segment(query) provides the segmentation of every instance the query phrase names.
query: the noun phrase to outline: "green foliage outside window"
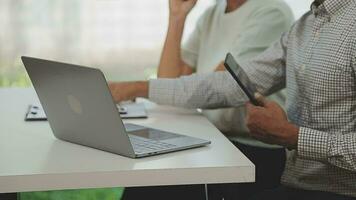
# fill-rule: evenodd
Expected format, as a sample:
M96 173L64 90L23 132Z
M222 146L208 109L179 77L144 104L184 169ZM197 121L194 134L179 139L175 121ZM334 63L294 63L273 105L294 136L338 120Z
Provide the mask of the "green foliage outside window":
M117 200L121 199L121 197L123 193L123 189L121 188L108 188L106 189L93 189L71 190L52 191L40 192L29 192L19 193L18 198L20 200Z

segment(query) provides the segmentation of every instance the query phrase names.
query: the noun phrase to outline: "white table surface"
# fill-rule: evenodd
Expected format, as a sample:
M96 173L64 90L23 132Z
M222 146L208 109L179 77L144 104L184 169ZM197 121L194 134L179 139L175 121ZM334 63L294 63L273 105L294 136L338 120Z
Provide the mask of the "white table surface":
M58 140L54 137L47 121L25 122L24 117L28 105L38 101L37 96L32 88L27 89L13 88L14 89L5 88L0 90L0 193L68 189L113 187L122 186L142 186L165 185L221 183L253 182L255 177L255 166L236 148L204 117L197 112L169 107L157 106L151 103L147 103L149 119L124 120L129 122L178 133L203 138L212 141L212 144L206 147L199 148L145 158L133 159L110 153Z

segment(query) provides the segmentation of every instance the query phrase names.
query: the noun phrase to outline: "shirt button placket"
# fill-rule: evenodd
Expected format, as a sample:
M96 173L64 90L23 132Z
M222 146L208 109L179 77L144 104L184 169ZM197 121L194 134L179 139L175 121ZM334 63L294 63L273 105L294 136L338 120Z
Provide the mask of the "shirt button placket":
M321 29L317 30L315 34L315 38L318 39L320 34L320 30Z
M304 72L306 67L306 65L304 64L302 65L301 66L301 71Z

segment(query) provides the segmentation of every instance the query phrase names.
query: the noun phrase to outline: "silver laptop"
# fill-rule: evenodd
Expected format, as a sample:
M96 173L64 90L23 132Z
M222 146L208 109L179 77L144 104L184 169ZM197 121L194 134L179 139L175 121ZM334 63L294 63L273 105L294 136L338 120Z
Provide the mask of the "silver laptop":
M210 141L178 134L163 131L132 124L123 124L122 120L114 102L103 74L100 70L91 68L51 61L27 57L22 57L23 62L36 91L52 129L54 135L59 139L74 143L83 145L110 152L133 158L137 158L181 150L198 147L210 144Z

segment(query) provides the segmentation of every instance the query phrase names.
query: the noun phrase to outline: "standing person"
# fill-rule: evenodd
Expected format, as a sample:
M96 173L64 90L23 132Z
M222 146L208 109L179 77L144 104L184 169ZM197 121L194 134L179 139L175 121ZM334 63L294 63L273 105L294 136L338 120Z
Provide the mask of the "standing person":
M281 33L287 31L294 21L290 8L281 0L226 0L219 1L203 13L199 20L195 29L186 42L181 46L185 22L187 16L198 0L170 0L170 10L168 30L157 74L158 78L174 78L195 73L202 74L224 69L222 62L227 52L232 52L234 56L240 60L247 60L261 53L272 43L278 39ZM259 189L270 189L279 185L285 161L285 151L283 147L262 143L248 136L248 130L244 123L245 107L209 110L203 110L203 114L241 150L246 155L257 165L257 179L256 184L235 184L209 185L210 199L232 199L236 197L243 197L255 192ZM200 189L203 186L177 186L175 187L125 188L124 200L137 195L148 196L152 195L157 199L158 194L163 199L177 195L172 195L172 191L183 191L184 195L194 198L193 192L187 192L194 190L203 195ZM284 93L280 92L271 96L270 99L274 100L283 105L285 97Z
M301 17L282 38L260 55L252 59L239 62L261 94L268 95L283 88L287 87L287 97L286 112L275 102L266 100L258 94L259 100L263 106L258 107L247 103L247 124L252 136L268 143L281 145L288 148L288 154L285 170L282 177L282 185L275 189L263 192L257 195L254 199L294 200L298 199L309 200L356 200L356 194L356 22L356 0L315 0L311 6L311 10ZM196 75L174 79L158 79L147 82L125 83L118 83L113 85L115 98L119 101L138 96L147 97L151 100L161 104L195 108L209 108L241 105L246 101L243 93L228 73L224 72L217 72L208 74Z

